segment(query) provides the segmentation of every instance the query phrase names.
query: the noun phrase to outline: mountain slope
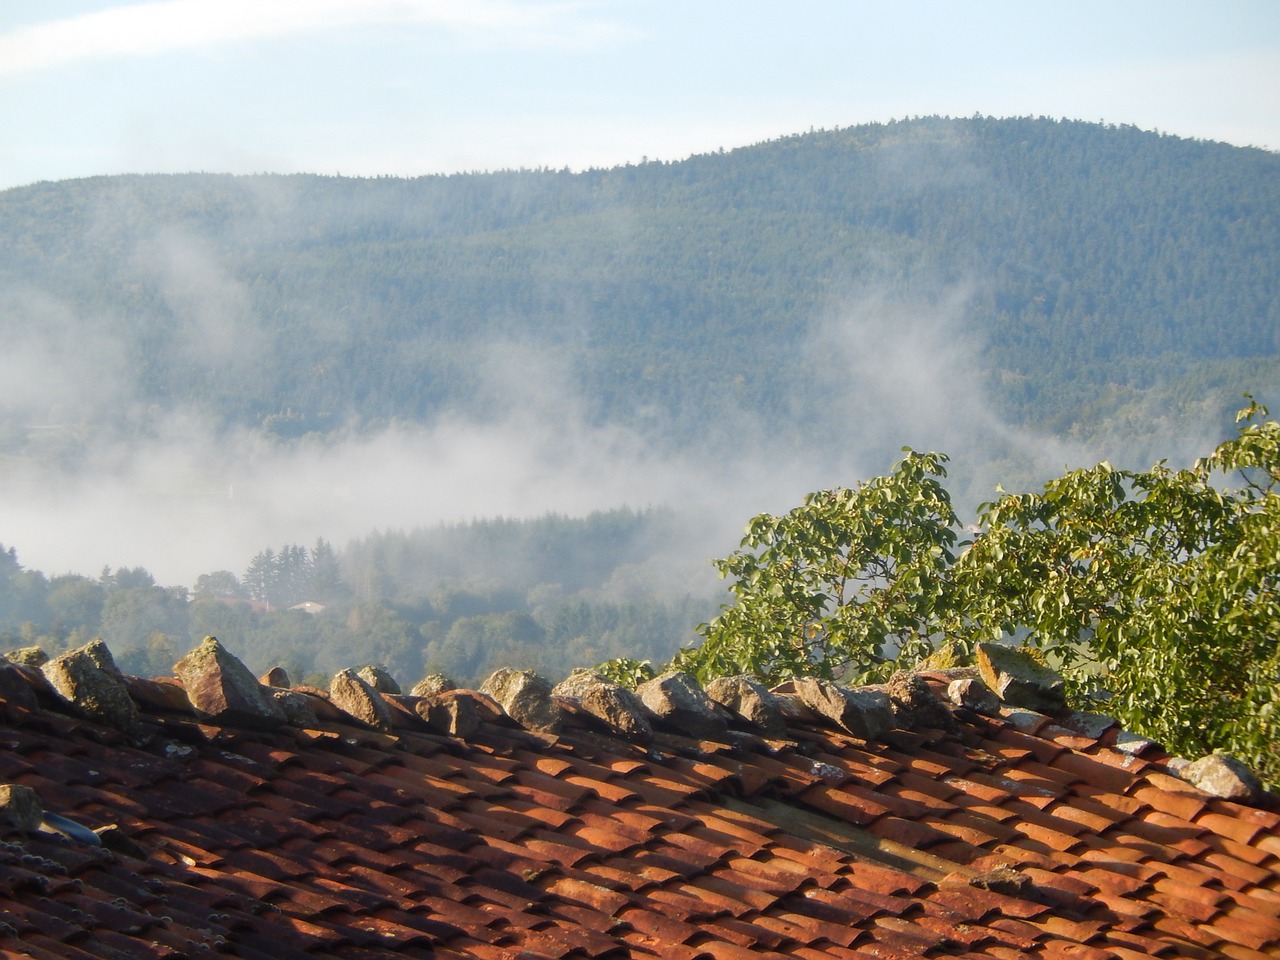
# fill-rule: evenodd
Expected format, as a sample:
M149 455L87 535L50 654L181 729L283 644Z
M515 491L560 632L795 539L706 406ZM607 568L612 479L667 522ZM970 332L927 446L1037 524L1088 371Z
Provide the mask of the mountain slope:
M1280 332L1280 158L1271 153L1080 122L926 119L807 134L720 154L583 173L528 171L405 180L213 175L122 177L37 185L0 194L0 332L13 347L11 366L48 367L45 385L13 385L5 404L11 453L30 423L68 423L82 430L145 431L158 410L191 407L219 421L287 434L396 419L429 422L447 412L499 417L510 405L511 371L533 369L551 385L563 382L590 422L617 422L673 445L729 442L744 423L822 432L885 388L865 368L880 366L879 343L901 337L895 363L958 349L961 370L1014 423L1051 422L1061 428L1112 412L1095 410L1101 393L1150 390L1203 368L1261 371L1267 383L1232 383L1228 393L1275 384Z

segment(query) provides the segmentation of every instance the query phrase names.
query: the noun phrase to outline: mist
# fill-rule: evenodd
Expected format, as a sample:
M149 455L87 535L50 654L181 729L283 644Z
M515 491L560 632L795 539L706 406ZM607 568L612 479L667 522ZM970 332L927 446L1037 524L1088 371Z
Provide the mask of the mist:
M53 574L143 566L163 584L191 586L200 574L216 570L243 571L252 555L269 546L325 539L339 547L375 531L402 531L487 518L577 517L621 507L670 507L683 518L684 540L665 544L648 567L657 588L702 593L716 587L710 559L730 552L752 515L786 512L812 490L849 485L888 470L906 446L951 454L949 489L962 512L995 495L996 483L1014 489L1118 453L1098 449L1099 438L1066 438L1004 423L982 384L978 344L966 333L975 282L920 285L932 293L910 299L870 286L825 307L809 328L802 351L823 410L795 409L795 431L782 438L746 415L704 425L696 441L673 450L630 428L589 422L586 399L574 390L566 349L529 340L489 343L474 358L485 417L448 413L431 425L396 421L373 431L355 426L291 441L219 425L197 410L155 413L143 438L62 438L75 449L57 465L11 461L0 480L0 542L15 547L24 566ZM5 404L29 412L134 402L112 366L120 345L81 340L81 349L59 350L49 327L9 355ZM197 273L178 273L172 251L159 264L196 303L192 314L216 352L227 344L219 318L247 325L237 288L196 256ZM1189 457L1211 449L1210 410L1199 429L1179 423ZM1180 450L1153 451L1150 461L1131 445L1120 453L1141 467ZM1172 439L1168 430L1148 438L1151 445Z
M904 446L952 453L957 499L994 492L991 456L1043 467L1046 474L1089 457L1087 447L1002 424L974 372L978 347L964 335L969 284L909 303L874 289L827 309L811 326L804 352L827 400L823 412L795 410L796 433L781 439L746 417L704 424L698 440L673 451L622 425L590 423L584 398L574 390L564 348L524 340L489 344L475 360L487 414L483 419L447 414L431 425L395 421L374 431L354 427L290 441L219 426L197 411L170 411L153 420L145 438L87 439L59 466L11 463L0 491L0 532L27 568L94 575L103 567L144 566L163 584L190 586L201 573L222 569L241 571L258 550L285 543L310 544L321 536L338 547L375 531L401 531L491 517L532 518L552 513L573 517L620 507L670 507L683 518L684 541L665 544L650 569L667 589L710 590L716 581L708 559L733 550L747 521L758 512L786 512L812 490L852 484L889 468ZM127 392L112 380L109 344L95 377L83 377L84 356L36 346L23 353L24 391L43 381L80 404ZM180 282L227 306L242 323L243 309L212 270ZM210 313L195 310L200 323L216 326Z
M259 550L323 538L338 548L370 534L495 518L577 517L617 508L669 507L682 517L682 539L665 544L646 568L670 587L715 585L710 559L732 551L752 515L789 511L810 491L853 484L888 471L906 446L950 455L948 487L963 517L1002 487L1034 490L1050 476L1103 459L1136 468L1203 455L1225 436L1220 397L1196 396L1197 381L1173 385L1193 399L1170 406L1150 378L1111 383L1101 415L1086 423L1072 394L1043 423L1024 405L1016 422L1002 412L999 380L1044 359L1027 353L990 360L997 297L1013 298L1039 336L1077 321L1035 314L1036 302L1067 288L1046 223L1017 236L1040 198L999 179L978 148L987 123L931 120L742 150L678 168L654 164L582 175L549 172L382 182L300 177L125 177L9 192L14 230L0 238L0 539L30 570L95 575L104 567L146 567L162 584L191 586L202 572L242 571ZM1029 260L1005 277L997 254L971 251L969 213L947 221L958 197L985 218L986 242L1012 245ZM1046 145L1108 139L1112 132L1018 123L1009 129ZM1186 371L1193 362L1174 354L1136 358L1152 369ZM1243 386L1262 395L1276 383L1273 357L1258 355L1256 370L1272 379ZM636 376L650 362L712 383ZM826 196L837 187L849 190L831 224ZM632 390L599 402L613 373ZM1222 354L1224 383L1235 384L1244 369ZM696 364L674 363L691 342L703 345ZM1087 368L1083 350L1052 390ZM1157 153L1166 147L1157 137L1123 148ZM1092 198L1064 198L1101 222ZM1252 301L1273 303L1260 280Z

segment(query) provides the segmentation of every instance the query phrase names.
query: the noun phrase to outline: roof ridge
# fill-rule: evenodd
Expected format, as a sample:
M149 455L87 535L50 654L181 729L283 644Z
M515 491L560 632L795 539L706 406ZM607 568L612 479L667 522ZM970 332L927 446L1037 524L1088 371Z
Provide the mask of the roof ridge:
M491 691L433 690L423 697L377 689L387 680L348 670L347 691L384 704L387 713L362 718L329 689L269 686L237 669L209 639L175 679L121 676L101 644L50 670L0 662L0 783L17 802L0 801L0 953L36 956L187 957L202 944L248 957L499 957L658 957L928 955L1251 956L1280 952L1280 922L1269 921L1280 901L1280 814L1212 797L1171 774L1170 758L1155 744L1121 744L1114 720L982 701L968 674L930 672L869 689L805 680L771 691L745 681L705 690L683 676L610 700L590 677L556 688L513 670ZM614 722L624 708L641 710L648 727ZM255 697L282 704L283 716L258 712ZM513 700L545 695L552 712Z
M1113 717L1069 708L1052 715L999 700L974 668L933 669L905 675L893 690L884 684L852 687L817 679L790 680L769 690L747 678L736 678L713 699L690 676L672 671L650 682L654 696L639 696L587 670L554 687L531 671L500 670L478 690L456 689L446 678L428 677L431 692L405 695L384 670L372 667L339 670L328 691L308 685L277 687L265 681L289 681L281 667L270 668L259 680L214 637L207 637L175 665L175 676L146 679L122 674L102 639L35 665L0 659L0 696L29 708L52 708L143 737L143 717L171 728L177 718L192 718L222 729L269 729L280 725L337 733L342 726L391 736L406 731L466 739L480 737L484 726L518 727L542 743L566 726L696 756L703 750L687 734L769 754L773 743L789 740L795 726L837 729L871 742L924 722L943 729L955 726L954 715L1001 725L1009 732L995 734L1006 743L1024 735L1037 752L1073 753L1068 765L1082 780L1117 780L1155 763L1182 780L1189 763L1168 756L1156 742L1127 733ZM1269 808L1277 801L1254 782L1242 795L1236 782L1223 798ZM1188 783L1190 790L1205 791L1205 783Z

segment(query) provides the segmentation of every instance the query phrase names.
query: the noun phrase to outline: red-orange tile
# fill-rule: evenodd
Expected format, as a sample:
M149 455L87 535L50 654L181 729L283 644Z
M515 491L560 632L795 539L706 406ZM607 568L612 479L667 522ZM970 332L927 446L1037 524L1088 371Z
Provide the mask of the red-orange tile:
M977 846L983 846L995 841L1004 842L1013 842L1019 834L1016 829L1003 822L979 815L969 809L954 809L933 823L936 828Z
M654 910L637 907L630 907L619 912L618 918L628 924L634 929L671 944L682 944L699 936L701 931L697 926L668 917Z
M948 938L930 927L915 923L913 919L907 919L891 916L880 916L875 919L873 932L880 938L884 938L892 949L904 951L913 956L923 956L931 950L947 947Z
M1034 756L1039 763L1052 765L1055 759L1065 752L1064 748L1047 740L1043 740L1009 726L999 729L993 739L994 753L1011 762L1015 763L1024 756Z
M1184 792L1174 792L1162 789L1152 784L1143 784L1131 790L1129 795L1156 810L1182 819L1193 823L1206 807L1205 797Z
M762 954L753 949L722 940L711 939L697 944L698 955L702 957L708 957L714 960L758 960Z
M902 915L913 909L913 901L905 897L877 891L868 887L845 886L838 889L806 888L802 895L812 901L847 913L854 918L853 923L860 924L867 919L883 914Z
M1229 858L1254 866L1267 865L1274 870L1274 860L1270 854L1258 847L1243 844L1230 838L1209 832L1199 838L1203 845L1209 848L1202 856L1211 861L1215 853L1225 854Z
M935 845L947 843L951 838L948 834L926 823L901 818L894 816L886 816L877 820L867 828L868 832L879 838L912 847L921 850L926 850Z
M1113 811L1119 816L1141 815L1149 806L1133 797L1114 794L1085 783L1075 785L1072 792L1074 797L1078 797L1104 806Z
M1110 810L1098 803L1077 797L1067 797L1050 807L1045 811L1059 820L1078 825L1085 832L1100 833L1129 819L1127 815ZM1082 831L1072 828L1073 835L1079 836Z
M1196 818L1195 822L1197 826L1245 845L1253 844L1265 828L1260 824L1244 818L1211 811L1206 811Z
M1223 910L1222 914L1213 923L1223 939L1259 949L1265 946L1280 945L1280 917L1273 913L1260 911L1232 904Z
M865 826L877 818L889 812L889 808L877 800L874 794L847 785L832 787L825 784L819 784L809 788L801 797L806 804L841 821L859 826Z
M788 902L788 909L771 913L759 918L758 922L763 922L768 917L774 916L795 931L794 937L798 943L816 944L824 942L847 948L863 937L863 931L844 922L824 918L819 910L813 909L819 905L806 898L791 898Z
M1260 951L1233 943L1228 942L1220 944L1217 948L1218 955L1229 960L1274 960L1277 951L1272 950Z

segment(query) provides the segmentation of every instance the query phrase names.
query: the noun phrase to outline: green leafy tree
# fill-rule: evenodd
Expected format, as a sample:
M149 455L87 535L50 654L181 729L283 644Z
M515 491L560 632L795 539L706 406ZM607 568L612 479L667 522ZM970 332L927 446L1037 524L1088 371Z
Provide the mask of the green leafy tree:
M502 666L542 670L545 653L545 631L529 614L515 611L458 617L438 640L427 645L422 658L423 663L430 663L463 684L476 685L482 682L492 670Z
M226 570L218 570L198 576L193 590L195 598L214 598L219 597L241 599L248 599L248 594L243 585L233 572Z
M1119 471L1106 463L1067 473L1033 495L1006 495L984 509L983 531L959 559L952 574L957 606L966 620L957 626L968 639L999 639L1025 634L1081 689L1104 690L1108 709L1128 726L1190 756L1223 749L1243 759L1274 783L1280 776L1280 426L1255 403L1239 415L1244 424L1235 436L1187 469L1176 470L1161 462L1146 472Z
M1240 414L1237 435L1185 470L1159 463L1146 472L1119 470L1107 463L1068 472L1036 494L1004 495L982 509L977 534L955 555L957 521L941 485L943 456L911 453L888 475L849 489L819 492L783 518L763 515L752 520L740 550L718 564L738 601L700 629L706 640L674 661L703 678L745 672L771 681L798 675L864 679L884 676L892 660L912 665L944 641L963 652L979 641L1021 642L1038 648L1069 680L1077 694L1096 694L1126 726L1188 756L1224 750L1249 763L1267 782L1280 783L1280 426L1254 403Z
M47 617L46 601L49 585L43 573L24 569L18 560L15 547L6 548L0 543L0 630L5 631L5 636L16 637L21 625L25 623L42 623Z
M165 644L171 643L176 649L189 635L189 605L185 588L163 588L153 584L111 589L104 603L101 619L102 637L121 660L121 669L171 669L171 664L158 666L161 652L170 648Z
M50 624L54 631L63 636L73 633L92 635L98 632L107 590L100 583L87 577L73 574L52 577L47 601L50 617Z
M698 629L705 642L678 655L676 664L702 678L747 672L770 681L805 675L858 680L883 676L892 658L917 658L931 649L931 637L949 614L948 574L958 521L940 478L945 477L945 455L909 451L889 474L852 487L814 492L786 516L759 515L750 522L739 551L715 563L738 602Z
M156 582L152 574L144 568L140 566L134 568L120 567L113 574L109 567L104 567L100 580L104 587L110 590L124 590L156 586Z

